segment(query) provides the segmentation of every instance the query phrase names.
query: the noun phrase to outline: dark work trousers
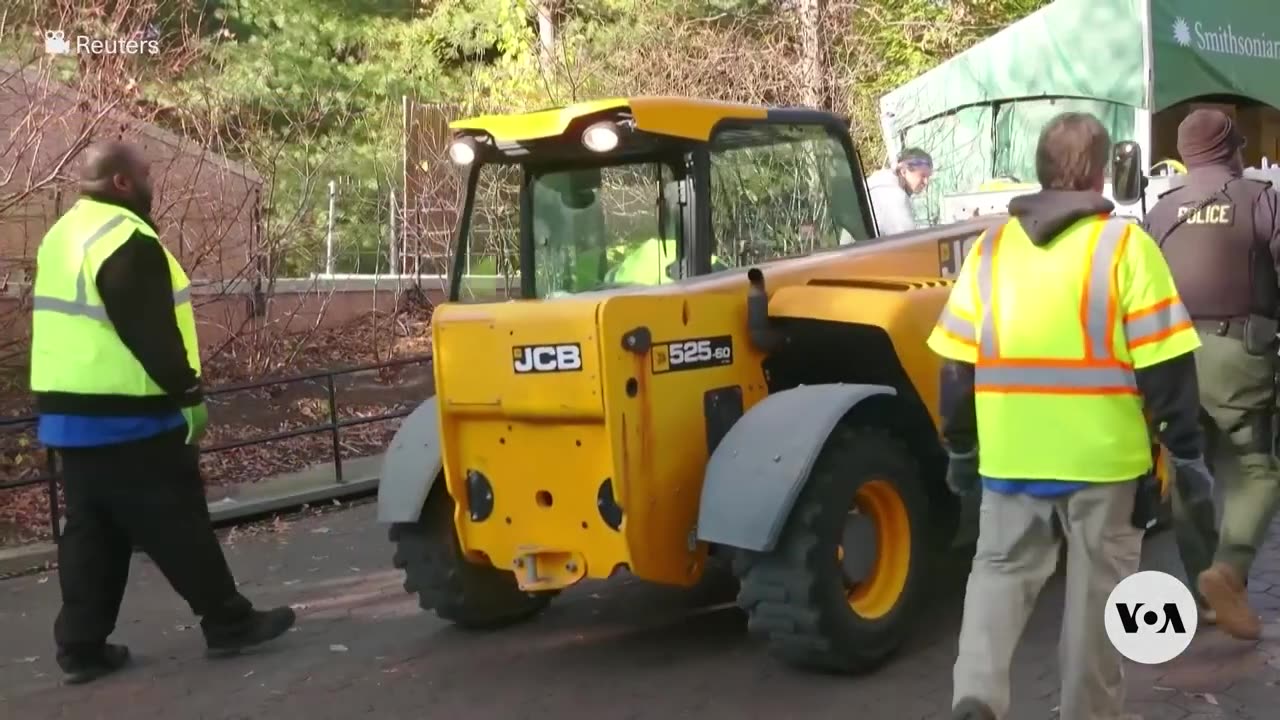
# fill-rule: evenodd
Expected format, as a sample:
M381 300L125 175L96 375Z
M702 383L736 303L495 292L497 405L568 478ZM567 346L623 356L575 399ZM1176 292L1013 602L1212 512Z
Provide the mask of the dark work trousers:
M59 573L63 604L55 623L55 639L60 649L71 651L100 645L113 632L126 585L134 545L146 553L196 614L203 617L220 611L239 598L233 578L212 528L199 469L197 449L185 443L187 428L183 428L140 441L103 447L58 449L66 497L66 525L58 547Z
M1214 560L1231 566L1243 580L1247 578L1256 555L1262 545L1280 500L1280 472L1274 452L1274 422L1276 403L1276 358L1249 356L1240 340L1201 333L1203 346L1195 352L1203 405L1227 440L1240 468L1238 479L1226 485L1220 536Z
M1220 531L1215 531L1211 508L1193 512L1183 507L1180 496L1174 495L1174 524L1180 552L1194 595L1197 576L1214 562L1226 563L1236 571L1242 580L1246 579L1280 503L1280 467L1275 456L1272 422L1276 411L1275 358L1248 355L1241 340L1200 332L1202 347L1195 351L1202 406L1225 438L1240 469L1239 476L1224 484L1224 502Z

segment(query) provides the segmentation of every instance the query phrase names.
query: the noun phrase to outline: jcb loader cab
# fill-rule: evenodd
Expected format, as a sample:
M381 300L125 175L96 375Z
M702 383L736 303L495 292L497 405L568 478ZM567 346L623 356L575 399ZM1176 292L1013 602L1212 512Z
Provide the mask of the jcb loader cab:
M396 563L423 607L464 627L496 627L531 617L567 586L624 571L653 582L693 586L717 555L726 558L740 581L739 603L776 656L803 666L846 672L873 669L898 647L915 624L936 560L956 535L961 505L944 488L945 455L938 442L939 362L925 344L969 244L997 218L878 239L847 125L833 114L667 98L609 99L534 113L458 121L449 155L467 172L467 190L450 281L450 299L432 316L436 393L404 421L386 457L378 498L380 520L390 524ZM508 301L470 302L505 264L512 273ZM492 246L496 216L509 207L511 250ZM512 178L510 192L487 190L498 176Z

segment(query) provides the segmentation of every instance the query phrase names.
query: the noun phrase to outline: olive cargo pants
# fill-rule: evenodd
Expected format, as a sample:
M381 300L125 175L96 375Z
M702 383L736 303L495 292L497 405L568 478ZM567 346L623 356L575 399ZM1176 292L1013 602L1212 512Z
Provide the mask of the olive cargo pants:
M986 704L1002 720L1010 715L1010 670L1014 652L1041 590L1058 565L1060 540L1052 522L1056 514L1067 542L1067 569L1065 603L1059 646L1061 688L1060 717L1064 720L1112 720L1123 717L1125 688L1121 656L1108 641L1104 620L1106 601L1117 583L1138 570L1143 533L1131 525L1136 489L1135 482L1097 484L1056 499L983 492L978 543L966 591L958 658L954 668L953 706L963 698L974 698Z
M1275 358L1249 355L1240 340L1201 331L1202 347L1195 351L1201 404L1214 423L1240 467L1239 476L1225 485L1221 530L1215 532L1212 519L1196 517L1184 507L1176 491L1173 498L1175 532L1181 557L1194 594L1197 576L1214 561L1228 564L1246 579L1280 500L1280 475L1275 456L1272 423L1276 413Z

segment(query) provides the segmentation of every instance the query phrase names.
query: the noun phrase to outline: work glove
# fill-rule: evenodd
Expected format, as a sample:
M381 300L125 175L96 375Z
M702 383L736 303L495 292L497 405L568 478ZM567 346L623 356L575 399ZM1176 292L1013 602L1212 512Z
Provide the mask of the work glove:
M182 408L181 412L186 422L188 429L186 444L195 446L205 434L208 422L208 411L206 403L202 402L193 406Z
M1174 456L1172 460L1175 484L1184 508L1183 512L1193 526L1202 533L1213 534L1217 525L1213 494L1215 480L1209 470L1203 456L1183 460Z
M977 489L980 483L980 478L978 470L978 452L976 448L966 453L956 453L948 450L949 461L945 479L947 487L954 495L963 496L968 494Z
M1215 481L1202 454L1193 458L1183 458L1173 457L1172 461L1174 473L1174 481L1183 501L1188 505L1192 505L1202 502L1212 502Z

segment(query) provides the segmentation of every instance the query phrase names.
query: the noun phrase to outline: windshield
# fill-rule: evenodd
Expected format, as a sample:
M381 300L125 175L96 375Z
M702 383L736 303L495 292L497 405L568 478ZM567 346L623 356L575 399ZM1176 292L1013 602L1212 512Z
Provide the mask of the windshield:
M747 266L773 259L800 256L869 238L854 183L848 156L839 136L824 127L811 125L759 125L721 130L711 140L710 210L715 254L734 266Z
M673 166L658 161L605 167L539 171L531 168L528 188L536 297L554 297L622 286L663 284L681 278L679 243L681 220L681 183ZM468 237L459 300L480 300L519 296L519 219L515 197L519 188L519 168L492 164L481 168L471 231Z

